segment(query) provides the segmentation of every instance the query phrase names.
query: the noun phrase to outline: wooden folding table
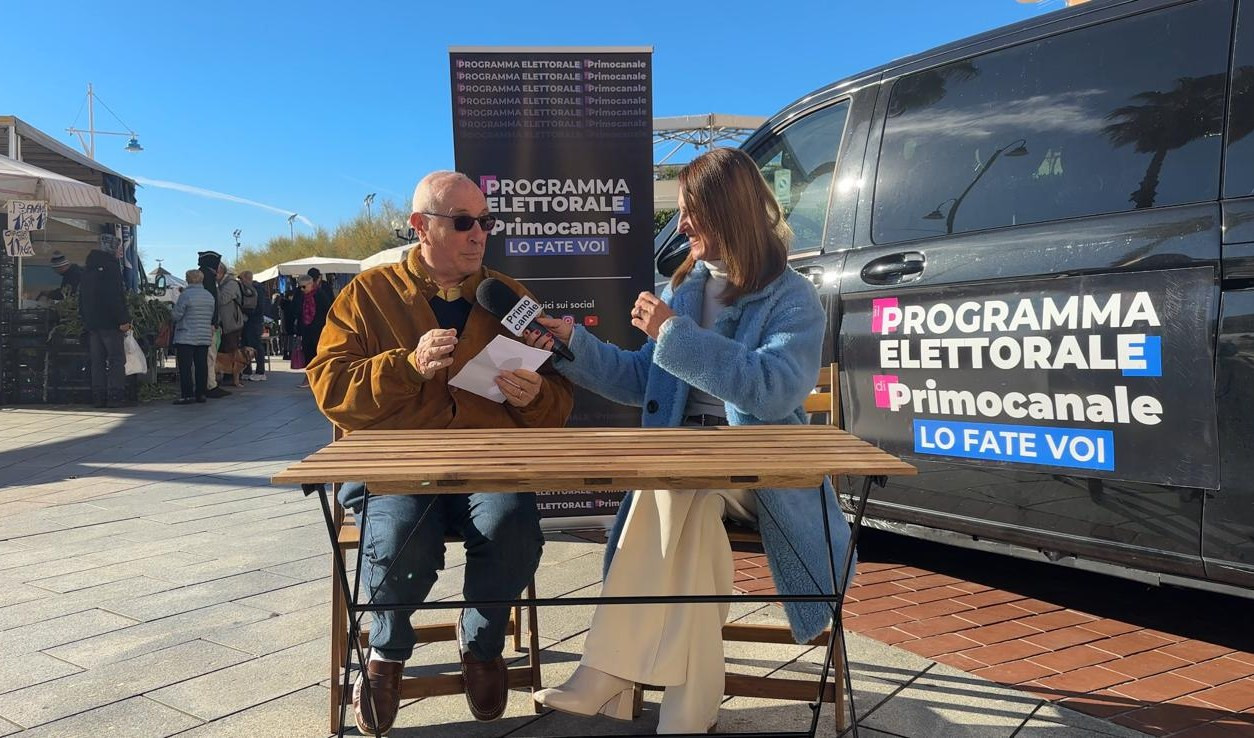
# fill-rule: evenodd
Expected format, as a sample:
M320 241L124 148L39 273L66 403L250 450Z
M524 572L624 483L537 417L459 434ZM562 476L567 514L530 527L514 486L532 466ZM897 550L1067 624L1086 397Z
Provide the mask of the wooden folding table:
M462 430L385 430L352 432L273 477L275 484L300 484L306 495L318 492L335 556L336 572L350 612L350 648L345 656L343 689L346 694L354 655L363 662L359 636L364 613L378 610L607 604L751 601L772 602L801 601L830 603L834 620L808 732L758 733L775 736L814 736L829 673L831 651L841 637L840 614L846 580L872 483L885 477L916 474L914 467L842 430L826 425L651 428L573 428ZM357 584L349 585L346 564L338 548L326 483L365 481L368 491L361 518L363 524L371 495L580 490L754 488L820 488L824 477L863 476L862 495L856 502L851 545L839 570L829 540L827 555L834 594L745 596L591 597L531 598L502 601L449 601L379 605L359 602ZM852 688L847 661L844 675L852 706ZM827 526L827 497L822 494L823 524ZM361 550L359 546L357 573L361 571ZM857 736L856 715L850 727Z

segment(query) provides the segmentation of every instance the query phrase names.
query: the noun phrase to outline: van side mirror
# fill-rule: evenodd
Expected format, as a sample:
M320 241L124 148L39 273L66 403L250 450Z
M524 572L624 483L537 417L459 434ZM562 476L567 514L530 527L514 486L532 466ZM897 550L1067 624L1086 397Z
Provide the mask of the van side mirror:
M655 253L655 267L660 275L670 278L687 257L690 249L690 245L687 236L681 233L677 233Z

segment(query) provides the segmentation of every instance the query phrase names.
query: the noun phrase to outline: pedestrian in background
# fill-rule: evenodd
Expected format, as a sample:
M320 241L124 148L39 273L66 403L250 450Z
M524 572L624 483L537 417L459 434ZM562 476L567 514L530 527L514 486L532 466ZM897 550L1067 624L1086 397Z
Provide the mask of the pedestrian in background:
M205 290L217 301L218 293L217 286L222 266L220 253L211 250L198 252L198 263L203 275L202 283ZM230 392L218 386L216 367L216 359L220 334L220 326L216 309L212 322L214 327L214 338L209 345L207 361L211 369L209 373L206 396L213 399L218 399L230 396Z
M94 249L88 254L80 286L80 299L79 308L83 325L88 332L93 403L94 407L120 406L134 404L127 401L125 390L125 354L123 344L125 334L131 327L129 312L126 306L120 263L110 252Z
M172 317L175 323L174 343L180 382L180 397L174 401L174 405L185 405L197 402L205 402L208 389L208 352L214 333L212 322L216 311L216 301L204 286L204 273L199 269L193 269L185 273L187 284L172 309Z
M61 251L52 251L50 265L61 278L61 283L57 289L40 293L40 296L45 296L53 300L61 300L78 293L81 282L83 270L80 266L71 262Z
M255 356L255 369L251 371L244 370L250 381L266 381L265 366L266 348L263 344L262 336L266 316L270 309L270 303L264 287L254 282L252 271L242 271L239 275L239 283L241 290L241 304L245 317L243 332L243 345L254 348Z
M316 289L324 294L329 303L334 301L334 292L329 280L325 279L319 269L315 267L312 267L307 270L307 274L314 282Z
M283 350L283 358L290 360L299 337L296 333L297 312L299 307L299 296L297 290L289 287L283 297L280 318L284 337Z
M217 305L219 322L222 330L222 336L218 350L219 355L233 356L239 349L246 318L242 303L243 299L240 283L234 274L230 272L225 264L219 263ZM226 362L225 356L221 361Z
M314 279L307 275L302 275L297 279L302 294L297 300L296 321L296 331L300 334L304 363L309 364L316 354L318 344L331 304L331 300L324 291L318 288ZM308 379L306 377L299 386L309 387Z

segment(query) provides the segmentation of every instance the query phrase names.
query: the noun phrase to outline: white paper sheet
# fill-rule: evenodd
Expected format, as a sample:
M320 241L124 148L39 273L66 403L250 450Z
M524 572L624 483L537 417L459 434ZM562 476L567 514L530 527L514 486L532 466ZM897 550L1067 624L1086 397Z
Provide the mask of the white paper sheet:
M534 348L516 340L498 335L477 355L470 360L457 375L450 379L449 385L469 391L496 402L505 402L505 397L495 383L496 377L504 370L524 369L535 371L552 355L550 351Z

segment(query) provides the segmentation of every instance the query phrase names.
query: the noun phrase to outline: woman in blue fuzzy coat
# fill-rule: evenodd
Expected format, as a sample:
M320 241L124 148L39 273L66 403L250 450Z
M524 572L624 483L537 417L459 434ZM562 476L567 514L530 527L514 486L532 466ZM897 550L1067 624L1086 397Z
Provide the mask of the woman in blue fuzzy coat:
M786 265L791 234L778 204L751 158L736 149L716 149L693 160L679 174L680 229L688 236L691 252L661 297L642 292L632 311L632 324L649 335L644 347L631 352L600 341L583 328L542 317L540 323L569 344L578 361L555 360L558 370L571 380L619 403L641 406L643 426L805 424L804 400L818 379L826 316L813 285ZM733 558L722 520L724 515L758 526L779 592L786 594L811 594L832 590L820 502L815 490L639 490L625 500L609 542L603 596L624 596L732 593ZM716 722L725 677L721 632L728 610L727 603L598 606L580 665L566 684L539 692L535 698L546 706L573 713L630 719L634 682L665 686L657 733L703 733ZM831 608L824 603L786 603L785 608L795 640L807 643L831 622ZM849 531L829 483L825 482L832 542L839 562L848 546ZM548 342L531 335L528 340L545 348Z

